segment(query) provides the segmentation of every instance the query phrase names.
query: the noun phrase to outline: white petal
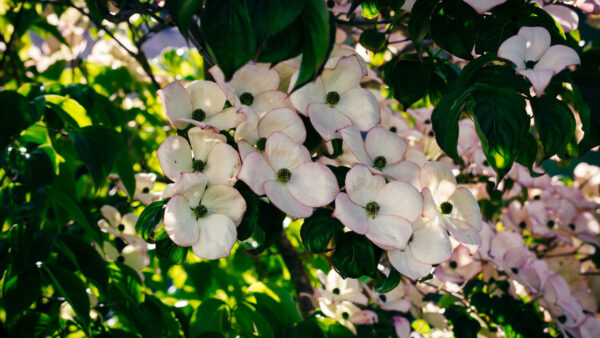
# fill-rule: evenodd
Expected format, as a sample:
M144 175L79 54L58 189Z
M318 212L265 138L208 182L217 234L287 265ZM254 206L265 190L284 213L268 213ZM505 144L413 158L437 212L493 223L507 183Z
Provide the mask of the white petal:
M366 212L364 208L358 205L353 203L345 193L340 193L336 196L335 203L335 210L332 216L337 218L347 227L351 230L360 234L365 234L368 229L368 220Z
M208 185L214 185L221 184L234 185L241 166L240 157L233 147L225 143L217 143L211 150L206 161L206 165L204 172L208 177Z
M245 115L245 120L238 125L235 131L234 140L237 142L244 140L252 144L255 144L259 137L258 134L258 129L259 117L256 112L247 106L241 106L238 112Z
M368 90L359 87L351 89L341 94L340 102L334 107L348 117L359 130L366 131L372 128L379 123L380 119L379 103L374 95Z
M412 234L412 228L410 223L405 218L397 216L391 215L380 214L369 220L369 227L366 236L368 238L377 245L384 248L405 249L406 245Z
M423 209L423 198L417 189L410 184L402 181L394 181L387 184L379 192L375 200L380 206L379 215L392 215L402 217L411 222L416 220L422 213Z
M418 165L411 161L401 161L401 162L386 166L383 170L385 174L397 180L403 181L409 183L415 187L420 187L419 175L421 169Z
M431 265L422 263L416 260L412 255L409 250L402 251L400 250L392 250L388 252L388 257L392 265L398 272L414 281L415 280L426 276L430 273L432 269Z
M551 42L551 37L549 33L545 28L541 27L523 27L519 30L518 35L523 37L526 42L526 50L524 58L525 61L538 61L550 46Z
M549 48L534 67L534 70L548 69L552 69L554 73L558 73L565 68L572 65L576 65L580 64L580 60L579 56L575 50L569 47L562 45L554 45Z
M563 29L565 32L569 32L578 28L579 20L578 14L572 9L568 7L561 5L549 5L543 6L543 9L551 15L555 20Z
M185 197L189 205L196 206L199 202L207 184L207 176L203 173L193 172L195 173L182 173L179 180L172 184L166 186L162 194L162 198L169 198L176 195L181 195Z
M121 223L124 227L124 230L120 232L122 233L120 234L127 235L136 235L135 225L138 219L138 215L134 213L129 213L124 215L121 219Z
M497 53L498 57L512 61L517 67L517 69L525 69L525 56L527 43L524 37L516 35L509 38L502 43L499 48Z
M370 158L365 149L365 144L361 135L357 128L352 125L345 128L340 129L339 132L342 137L344 143L350 150L359 161L364 164L368 166L372 166L372 158Z
M479 247L481 244L481 238L477 230L476 230L467 223L463 221L453 218L444 217L444 226L450 233L454 239L467 246L474 247Z
M421 188L429 188L436 204L440 204L448 199L451 194L456 190L457 182L450 168L446 165L440 162L433 162L429 161L423 165L420 172L420 178Z
M445 230L438 224L437 220L430 220L422 218L415 222L421 223L415 227L421 227L413 232L413 236L409 246L413 256L423 263L432 264L438 264L451 258L452 254L452 244Z
M192 108L192 102L188 92L179 82L175 81L158 91L159 98L161 99L165 113L170 122L178 129L184 129L188 123L176 122L178 119L185 118L191 118L193 109Z
M462 0L465 2L474 9L480 14L486 13L487 12L491 9L507 1L508 0Z
M325 69L321 76L326 93L333 91L341 95L344 92L350 89L358 87L363 76L362 69L357 56L353 55L351 56L343 57L339 59L335 68L333 69Z
M149 258L145 253L140 251L133 245L128 245L123 248L120 255L125 259L123 263L129 266L135 270L140 270L147 266L149 262Z
M469 189L464 187L460 187L449 197L448 201L453 205L452 212L447 216L464 221L479 232L482 228L482 218L479 206L475 198Z
M374 175L366 166L358 164L348 171L345 180L345 188L351 200L360 206L364 206L369 202L374 201L382 188L386 185L385 178L379 175Z
M307 206L314 207L320 207L328 204L332 202L339 191L337 180L331 170L321 163L311 162L306 162L296 167L292 172L291 178L287 185L290 192L298 201Z
M215 83L211 81L194 81L186 88L191 98L192 106L192 110L201 109L209 116L213 115L223 110L227 99L225 94L221 88Z
M278 131L282 132L292 139L295 143L302 144L306 138L306 130L302 121L296 112L288 108L277 108L271 110L265 114L258 124L258 136L267 138L272 133Z
M311 161L310 155L307 149L303 146L295 142L282 132L274 132L267 139L265 147L265 156L272 168L276 171L283 168L287 168L290 171L302 163Z
M308 114L308 108L309 104L316 103L325 103L325 90L322 82L320 78L318 78L313 82L305 85L294 92L289 96L292 103L294 107L304 115L307 116ZM290 91L292 87L293 88L298 72L292 76L293 82L290 83Z
M175 136L169 136L160 146L157 151L157 156L163 173L171 180L176 182L179 178L182 172L193 172L192 163L192 152L190 146L185 138L173 135Z
M246 203L244 199L238 191L229 185L214 185L207 188L202 196L201 202L200 203L206 207L209 215L212 214L222 214L228 217L237 225L239 225L246 210Z
M277 89L279 85L279 76L277 72L267 66L259 65L247 64L235 72L232 77L231 82L235 92L238 96L245 92L255 95L262 92Z
M308 106L308 113L312 125L319 134L325 141L329 141L335 138L339 138L338 130L346 127L352 125L352 121L348 117L337 110L325 104L313 103Z
M244 121L245 115L237 112L235 108L230 107L215 114L206 118L204 122L205 124L214 128L217 130L225 130L234 128Z
M237 143L238 147L239 154L241 159L244 160L249 153L253 152L257 152L258 150L247 142L242 140Z
M233 103L235 95L234 96L234 91L233 87L230 82L225 82L225 76L221 69L220 69L217 64L209 69L209 72L212 76L215 81L222 89L225 93L227 97L228 100Z
M537 97L540 97L543 93L545 89L548 85L551 79L555 74L553 70L549 69L542 69L536 70L530 69L528 70L520 70L519 73L527 77L533 86L536 93Z
M274 90L270 90L261 93L255 96L254 101L251 107L258 115L260 117L264 116L264 114L273 109L285 107L286 108L294 108L289 101L288 96L286 93Z
M388 164L393 164L402 160L407 149L407 143L402 137L381 127L373 127L367 134L365 141L365 149L371 159L374 159L379 156L383 156L386 160Z
M229 256L231 250L236 242L237 234L236 228L232 220L227 216L220 214L212 214L199 219L198 224L199 224L200 232L198 240L192 247L192 251L199 257L212 260Z
M239 173L238 178L248 185L257 195L264 195L265 193L263 185L268 180L275 180L275 172L264 158L262 154L258 152L252 152L245 157L244 161Z
M313 208L307 206L302 204L291 195L287 187L283 184L273 181L268 181L264 183L264 189L268 198L274 205L293 219L297 219L309 217L313 213Z
M180 246L190 246L198 241L199 233L200 229L197 221L190 206L183 196L177 195L170 199L165 208L164 219L164 229L174 243Z
M110 227L112 228L116 228L121 222L121 215L118 210L114 207L109 205L105 205L100 208L100 211L103 216L108 222Z
M206 162L208 157L209 153L216 143L225 143L226 139L225 135L215 132L210 129L202 129L197 127L193 127L188 132L188 136L191 146L195 160L200 160Z

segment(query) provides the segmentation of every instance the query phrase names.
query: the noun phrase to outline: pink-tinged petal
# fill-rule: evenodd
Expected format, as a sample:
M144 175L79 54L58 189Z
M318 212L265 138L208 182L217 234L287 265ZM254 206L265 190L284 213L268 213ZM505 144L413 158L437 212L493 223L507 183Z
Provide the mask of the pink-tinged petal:
M353 202L364 207L368 202L375 201L381 189L386 185L384 177L372 173L369 168L360 164L358 164L351 168L348 172L345 179L345 187L346 191Z
M239 173L238 178L248 185L257 195L264 195L265 191L263 186L266 181L275 179L275 172L264 158L262 154L258 152L252 152L245 157L244 161Z
M460 186L449 198L448 200L453 206L451 213L447 216L464 221L479 232L482 228L482 218L479 206L475 198L469 189Z
M169 198L176 195L181 195L185 197L189 205L196 206L199 202L207 184L207 176L203 173L194 172L192 173L182 173L180 179L176 182L166 186L162 194L162 198Z
M180 246L188 247L194 244L198 241L200 229L197 221L190 206L184 197L180 195L173 196L166 205L164 215L164 229L174 243Z
M273 181L268 181L264 183L264 189L268 198L274 205L293 219L297 219L309 217L313 213L313 208L304 205L294 198L289 191L286 185Z
M580 333L582 338L591 338L600 337L600 321L592 315L588 315L582 324L579 328Z
M246 106L241 106L238 112L245 115L245 120L238 125L235 131L234 140L237 142L244 140L252 144L255 144L259 137L258 134L258 130L259 116L250 107Z
M206 165L203 172L208 176L208 185L226 184L231 186L234 185L241 166L240 157L233 147L225 143L217 143L211 150L206 161Z
M115 228L121 223L121 215L118 210L114 207L109 205L105 205L100 208L100 211L103 216L108 222L110 227Z
M381 308L385 310L392 311L396 311L405 313L409 311L412 305L413 304L409 301L405 299L396 299L398 300L389 301L389 299L387 303L381 305Z
M219 143L226 143L226 136L209 129L202 129L197 127L193 127L188 132L188 137L195 160L200 160L206 162L207 159L210 152L215 145Z
M342 137L344 143L350 150L359 161L364 164L368 166L372 166L372 160L367 153L365 149L365 145L362 136L358 130L355 126L352 125L341 129L340 128L339 132Z
M310 154L304 146L293 141L292 139L282 132L274 132L267 139L265 147L265 155L266 159L274 170L276 171L283 168L286 168L291 171L299 165L306 162L311 162Z
M306 140L306 130L301 118L300 118L296 112L288 108L277 108L271 110L265 114L258 124L258 136L267 138L272 132L281 131L296 143L301 144Z
M388 257L393 267L399 272L403 275L409 278L413 281L426 276L431 273L432 267L431 265L420 262L415 259L410 252L410 250L400 251L402 250L392 250L388 252Z
M534 70L550 69L554 71L555 74L558 73L565 68L572 65L576 65L580 64L580 60L579 56L575 50L571 48L564 45L555 45L550 47L534 67Z
M562 27L565 32L569 32L577 29L579 24L579 16L575 11L568 7L561 5L547 5L542 8L553 17L558 24Z
M227 99L225 94L221 88L215 83L211 81L194 81L186 88L191 98L192 106L192 110L200 109L204 111L207 116L211 116L223 110Z
M386 160L388 164L393 164L402 160L407 149L407 143L403 138L396 134L381 127L373 127L368 133L365 139L365 148L370 158L374 159L379 156L383 156Z
M455 190L457 185L456 180L450 168L446 165L440 162L433 162L429 161L423 165L420 172L420 178L421 188L429 188L429 189L436 204L438 205L446 201Z
M290 192L300 203L310 207L319 207L324 206L332 202L339 191L337 180L331 170L321 163L311 162L305 162L296 167L292 172L291 178L287 185Z
M358 87L363 76L362 68L357 56L353 55L352 56L342 57L339 59L334 69L325 69L321 76L326 93L329 92L336 92L340 94L354 88Z
M224 110L206 118L203 122L208 126L212 127L217 130L224 130L231 129L236 127L245 120L245 115L242 113L238 113L235 108L231 107Z
M438 206L433 199L431 192L428 188L424 188L421 193L424 202L422 215L427 218L432 219L441 219L442 215Z
M105 232L111 234L115 236L119 236L120 235L118 231L112 227L111 226L105 219L100 219L97 223L97 224L103 232Z
M245 92L255 95L267 91L276 90L279 85L279 76L277 72L267 66L259 65L247 64L234 73L230 82L235 92L238 96Z
M405 219L398 216L381 214L369 219L369 227L365 237L369 238L374 244L384 248L390 248L402 250L406 248L407 243L412 233L412 228L410 223Z
M380 205L379 215L392 215L404 218L410 222L415 221L422 214L423 208L423 198L417 189L410 184L402 181L393 181L384 186L379 192L375 200Z
M179 82L175 81L158 91L159 98L161 99L166 116L168 118L172 125L179 129L184 129L188 124L184 122L177 122L178 119L187 118L191 118L193 109L192 108L192 102L188 91Z
M193 172L192 163L192 151L186 139L180 136L169 136L160 146L156 153L163 173L171 180L176 182L179 178L182 172Z
M321 78L317 78L314 82L307 84L290 94L289 98L294 107L304 115L308 117L308 105L315 103L324 103L326 94ZM292 89L295 84L298 73L297 71L292 77L292 81L290 83L290 88L288 92L292 90Z
M340 220L346 227L355 232L361 234L365 234L368 229L368 220L366 212L364 208L352 202L346 193L340 193L336 196L335 203L335 209L333 216Z
M236 241L237 235L236 226L230 218L221 214L213 214L200 218L198 221L200 232L198 240L192 247L192 251L199 257L211 260L228 257Z
M393 178L397 180L403 181L409 183L415 187L420 187L419 175L421 169L418 165L411 161L401 161L401 162L393 164L387 166L383 170L384 174Z
M438 224L438 220L430 220L422 218L415 222L415 227L409 248L413 256L421 262L428 264L439 264L451 258L452 254L452 244L445 230Z
M533 86L537 97L541 97L549 83L555 73L552 69L539 69L537 70L529 69L527 70L520 70L519 73L524 76L527 77Z
M518 35L524 38L527 46L524 58L525 61L538 61L550 46L551 42L551 37L549 33L545 28L541 27L523 27L519 30Z
M349 320L354 324L361 325L371 325L378 322L378 317L376 313L370 310L362 310L352 316Z
M308 115L310 118L311 123L315 129L325 141L329 141L332 139L341 137L337 131L348 126L352 125L352 121L344 114L326 104L314 103L308 106Z
M269 90L256 95L253 103L251 107L261 118L264 114L273 109L278 108L293 108L292 104L289 101L288 96L286 93L275 90Z
M523 36L516 35L509 38L502 43L499 48L497 53L498 57L512 61L517 67L517 69L525 69L525 58L527 46L527 42Z
M348 117L359 130L366 131L372 128L378 124L380 120L379 104L375 96L369 91L363 88L357 87L340 94L340 101L334 108Z
M244 199L238 191L229 185L214 185L207 188L202 196L201 202L200 203L206 207L209 215L212 214L222 214L228 217L237 225L239 225L246 210L246 203Z
M410 336L411 328L410 323L406 318L398 316L393 317L395 332L398 338L410 338ZM409 0L405 2L405 6L407 2L412 1L413 5L416 0Z
M505 252L502 258L503 263L510 267L519 267L524 264L527 260L533 256L533 254L528 248L524 246L517 247L511 248Z
M487 12L491 9L507 1L508 0L462 0L474 9L480 14L486 13Z
M481 244L481 238L477 230L467 223L463 221L453 218L444 217L444 226L450 233L452 237L464 245L471 247L476 247L478 248Z
M138 215L134 213L129 213L124 215L121 219L121 223L124 227L125 228L121 231L120 231L122 235L136 235L135 225L138 219Z
M209 69L209 73L211 74L213 78L220 88L224 91L226 95L228 100L233 103L235 95L234 93L234 89L230 82L226 82L225 80L225 76L221 69L216 65Z
M149 264L149 259L147 255L143 252L139 251L134 245L126 245L122 250L120 254L124 259L123 263L129 266L135 270L141 270Z
M239 141L237 144L240 157L243 161L246 157L249 154L253 152L257 152L258 150L247 142L245 141Z
M501 260L506 252L512 248L521 247L525 245L520 235L516 233L506 231L502 231L494 235L490 243L490 247L489 254L492 258L497 260Z

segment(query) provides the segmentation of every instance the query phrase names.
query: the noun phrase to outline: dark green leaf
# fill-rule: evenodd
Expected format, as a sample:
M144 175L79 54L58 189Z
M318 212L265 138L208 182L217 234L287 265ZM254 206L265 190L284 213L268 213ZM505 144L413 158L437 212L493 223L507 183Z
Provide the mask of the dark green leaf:
M479 17L478 13L470 6L462 0L443 0L435 9L431 18L430 29L431 35L436 44L453 54L464 59L473 59L471 54L476 40L478 30L477 29Z
M86 278L92 281L102 290L106 290L108 283L109 273L105 262L94 247L84 241L76 236L63 234L57 239L55 243L60 243L59 246L64 246L71 251L76 261L78 267Z
M470 316L466 309L457 305L452 305L445 309L444 316L453 324L453 332L456 337L463 337L467 338L472 337L474 338L478 336L478 333L481 327L478 321Z
M203 301L196 310L192 318L190 335L195 338L200 334L207 332L225 333L229 324L230 312L229 306L221 300L216 298L210 298Z
M283 0L248 0L248 9L257 41L259 46L270 37L281 32L293 22L300 14L304 5L304 0L291 1Z
M459 162L463 161L459 157L457 150L458 135L459 133L458 122L462 113L465 103L469 97L469 92L463 88L458 88L444 96L434 109L431 116L432 126L437 142L441 149L453 159Z
M381 293L387 293L391 291L397 287L401 279L401 275L398 271L391 267L389 275L387 277L383 274L376 279L375 278L374 288L376 292Z
M259 207L260 199L254 193L246 184L241 181L236 181L235 187L240 193L243 197L246 202L247 207L241 222L237 229L237 236L238 240L243 241L247 239L251 236L255 229L259 219Z
M138 218L135 226L137 234L144 240L149 242L153 240L155 230L160 223L163 218L164 214L164 208L169 199L162 200L153 202L144 209Z
M189 247L181 247L176 244L169 238L167 234L163 232L160 236L157 236L156 241L156 253L159 258L163 259L167 259L171 262L176 264L180 264L184 262L186 258Z
M353 232L340 232L335 237L335 251L331 259L332 264L339 274L344 278L358 278L364 275L371 276L375 274L378 260L376 257L374 244L364 236Z
M403 59L397 58L393 59L385 65L383 76L385 83L389 85L393 91L395 98L406 108L420 99L426 94L429 87L432 70L429 66L421 62L413 55L403 56Z
M423 40L427 34L432 14L438 2L439 1L433 0L418 0L414 5L411 11L409 22L409 35L415 46L419 51Z
M269 323L265 318L256 308L253 304L244 301L238 303L232 314L233 319L237 325L241 334L245 334L253 336L266 337L274 337L274 334Z
M45 270L52 282L57 292L67 300L75 312L80 322L86 327L89 325L90 318L89 314L90 310L90 304L88 295L86 291L86 285L76 274L59 266L49 266L45 265Z
M386 48L387 42L387 38L386 34L375 29L370 29L368 30L364 30L361 34L359 39L359 43L364 47L369 50L376 53L382 51Z
M260 201L259 208L259 219L252 238L258 242L258 246L250 251L254 254L258 254L262 252L276 241L280 234L283 228L283 221L285 218L285 214L272 204Z
M131 199L135 195L136 183L135 174L133 170L133 166L132 159L127 149L123 149L117 159L115 163L115 167L116 171L124 186Z
M61 190L56 187L52 187L47 190L48 198L56 207L60 207L68 212L70 219L75 220L97 243L101 244L103 242L102 237L97 227L92 227L88 221L87 217L85 215L78 204L74 201L66 194Z
M325 209L317 209L311 217L305 219L300 232L302 242L308 250L314 253L319 253L327 251L329 243L335 234L343 229L344 225L337 219L332 217L332 211Z
M6 311L7 319L11 319L23 311L29 308L32 303L37 299L41 292L41 275L39 269L34 265L33 265L18 274L14 274L10 268L4 279L2 294L3 295L2 300Z
M187 38L189 33L189 28L191 24L192 16L195 14L199 14L202 8L203 0L169 0L165 3L167 4L167 8L173 20L179 28L182 34Z
M575 131L575 120L573 114L568 106L563 102L554 97L544 95L539 98L532 98L530 101L535 121L535 125L543 147L544 154L541 160L544 160L554 155L565 148L567 144L573 136Z
M584 133L584 137L579 144L580 155L600 144L600 133L597 131L600 130L600 97L598 94L600 91L600 71L579 70L570 74L574 84L575 105L581 120Z
M25 97L14 91L5 90L0 92L0 104L2 107L3 112L0 116L0 150L3 150L9 143L11 138L16 136L24 129L39 120L43 111L43 104L30 103Z

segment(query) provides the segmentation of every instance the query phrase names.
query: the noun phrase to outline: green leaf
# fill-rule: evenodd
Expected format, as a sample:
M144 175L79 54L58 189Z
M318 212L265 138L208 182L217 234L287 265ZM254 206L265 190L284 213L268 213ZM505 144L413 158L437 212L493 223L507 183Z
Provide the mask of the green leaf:
M138 234L141 238L148 242L153 241L154 237L154 232L155 230L162 220L164 215L164 208L169 199L162 200L153 202L144 209L138 218L135 227Z
M375 291L379 293L387 293L391 291L396 288L401 280L401 275L398 271L391 267L389 275L386 277L382 272L380 277L375 280L374 287Z
M246 300L254 305L263 313L268 310L276 317L280 323L286 324L295 323L301 321L301 316L296 303L292 298L287 290L277 286L260 282L256 282L246 289Z
M269 37L261 46L257 60L259 62L271 63L273 65L279 62L290 59L297 56L302 53L303 47L304 34L303 29L303 23L301 17L300 17L282 31Z
M535 163L537 155L538 147L537 142L535 138L530 132L525 133L517 158L517 162L529 169L533 177L535 177L533 174L532 168Z
M426 36L429 28L431 17L438 1L434 0L420 0L415 2L410 14L409 25L408 29L409 35L417 50L421 50L421 45L423 40Z
M471 317L465 308L457 305L452 305L445 309L444 316L453 324L453 332L456 337L464 337L468 338L471 337L476 338L481 326L477 320Z
M65 269L59 266L52 266L44 265L45 271L48 275L57 292L67 300L75 312L79 320L86 328L89 326L90 318L89 314L90 310L90 304L88 295L86 291L86 285L79 277L72 272Z
M375 29L370 29L368 30L364 30L361 34L359 39L359 43L364 47L369 50L375 53L385 50L387 43L387 38L386 34Z
M111 170L115 162L120 155L124 148L123 140L119 134L115 130L101 126L88 126L70 132L70 137L81 160L90 171L96 187L100 187Z
M574 85L573 88L575 99L574 105L578 112L581 120L584 133L584 137L579 144L580 156L589 150L600 144L600 133L597 131L600 130L600 98L598 94L600 91L600 71L578 70L571 73L571 77Z
M385 65L383 76L385 83L389 85L393 91L395 98L406 108L421 99L426 94L429 87L432 70L429 66L419 61L415 55L409 55L402 58L396 57Z
M256 50L256 38L251 23L246 2L243 0L222 1L218 0L207 0L202 15L201 26L203 39L206 42L208 51L225 75L227 81L229 80L235 71L240 68L253 58Z
M376 268L378 259L376 257L374 244L364 236L353 232L340 232L335 237L335 251L331 258L331 262L338 273L344 278L358 278L364 275L371 276L375 274L377 270Z
M310 251L314 253L319 253L327 251L329 243L335 234L343 229L344 225L337 219L332 217L332 211L330 210L320 208L315 211L311 217L305 219L302 225L300 233L303 245Z
M257 41L258 47L270 37L281 32L293 22L300 14L304 6L304 0L291 1L285 0L247 0L248 6L248 10L250 17Z
M163 259L167 259L171 262L176 264L180 264L184 262L186 258L189 247L181 247L174 243L168 236L166 232L162 232L156 239L156 251L157 257Z
M115 162L115 169L125 188L127 192L132 200L135 193L136 187L136 182L132 159L127 149L123 149Z
M541 141L544 153L540 162L554 155L564 149L573 136L575 131L575 120L573 114L568 106L563 102L554 97L544 95L539 98L535 97L530 100L531 105L535 121L535 126Z
M41 275L37 266L33 265L18 274L14 274L11 267L4 278L2 293L2 300L6 313L7 319L10 320L20 313L28 309L33 302L38 298L41 293Z
M68 97L56 95L48 94L45 98L47 105L58 114L65 124L73 128L90 126L92 122L84 107L80 105L77 101Z
M244 334L252 336L267 337L274 337L274 333L269 323L253 304L243 301L238 303L233 312L232 316L234 324L238 327L240 333L244 336Z
M192 16L195 14L199 14L202 8L203 0L169 0L166 2L168 11L182 34L187 38L189 34L189 28L191 24Z
M259 219L252 238L258 243L258 247L254 248L250 253L257 254L262 252L267 248L274 244L283 228L283 221L286 215L271 203L267 203L261 200L259 206Z
M431 17L430 28L431 35L436 44L445 49L452 54L462 58L470 60L473 58L471 54L477 37L479 16L477 12L470 6L461 0L443 0L435 9Z
M53 162L44 150L38 148L28 154L25 160L25 169L22 177L24 185L33 190L38 187L51 184L55 177Z
M61 234L55 241L56 246L66 248L72 253L78 268L83 274L87 278L92 281L102 290L106 290L108 286L109 272L106 266L106 263L95 248L78 237L66 234Z
M259 209L260 199L254 193L246 184L241 181L237 181L234 187L238 190L246 202L246 212L245 212L241 222L237 229L237 236L238 240L243 241L249 238L252 234L257 225L259 219L259 215L260 207Z
M75 220L86 232L95 241L100 244L103 242L101 233L99 231L98 227L92 227L88 221L85 215L77 203L71 199L71 197L66 194L61 190L56 187L52 187L47 190L48 198L55 206L55 207L59 207L67 211L72 220Z
M215 332L223 334L225 333L229 325L230 315L230 307L223 301L216 298L210 298L203 301L196 309L192 318L190 335L195 338L200 334L208 332Z
M459 134L458 122L463 111L465 103L469 98L470 91L462 88L457 88L443 97L433 111L431 116L432 126L437 142L441 149L453 159L461 163L463 161L458 154L457 149L458 136Z
M43 111L43 104L39 105L35 102L31 103L22 95L14 91L5 90L0 92L0 104L2 107L3 112L0 116L0 150L4 150L9 143L11 138L17 136L20 132L39 120Z

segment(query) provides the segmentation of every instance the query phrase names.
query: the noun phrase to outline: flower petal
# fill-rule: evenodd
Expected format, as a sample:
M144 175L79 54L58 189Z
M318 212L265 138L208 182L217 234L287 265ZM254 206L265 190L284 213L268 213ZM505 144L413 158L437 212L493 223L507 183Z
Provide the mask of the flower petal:
M218 130L225 130L234 128L244 121L245 115L237 112L235 108L231 107L210 116L208 116L204 122L205 124Z
M550 46L551 42L551 37L548 31L543 27L521 27L518 33L518 35L523 37L526 42L526 49L524 57L524 61L538 61Z
M408 241L412 234L412 228L410 223L405 218L393 215L380 214L369 220L369 227L366 236L368 238L377 245L383 248L405 249Z
M121 215L118 210L114 207L109 205L105 205L100 208L100 211L104 218L108 221L108 225L112 228L116 228L121 222Z
M418 261L414 258L409 250L402 251L400 250L392 250L388 252L388 257L392 265L398 272L414 281L415 280L426 276L430 273L432 269L431 265L422 263Z
M429 161L422 166L420 173L420 177L421 189L428 187L436 204L440 204L448 199L455 190L457 185L456 180L450 168L446 165L440 162L435 162Z
M260 65L247 64L234 73L230 82L235 92L238 96L245 92L255 95L263 92L277 89L279 85L279 74L274 70L269 68L268 66Z
M358 130L355 126L352 125L341 129L340 128L339 132L342 137L344 143L350 150L359 161L364 164L368 166L372 166L372 158L370 158L365 149L365 145L362 136Z
M226 143L217 143L211 150L206 161L206 166L203 172L208 176L208 185L226 184L231 186L235 184L241 165L240 158L236 150Z
M308 106L308 115L314 128L325 141L329 141L332 139L340 137L337 131L348 126L352 125L352 121L345 115L339 111L325 104L313 103Z
M159 98L161 99L166 116L173 126L179 129L183 129L189 124L176 121L179 119L184 118L191 118L193 109L192 108L192 101L188 92L179 82L175 81L158 91Z
M346 227L355 232L361 234L365 234L368 229L368 220L366 212L364 208L352 202L346 193L338 193L335 199L335 210L332 216L340 220Z
M480 14L486 13L487 12L491 9L507 1L508 0L462 0L465 2L474 9Z
M310 207L320 207L328 204L333 201L336 195L339 191L337 180L332 171L323 164L314 162L305 162L296 167L292 172L291 178L287 185L290 192L300 203Z
M215 83L211 81L194 81L186 88L191 98L192 110L200 109L204 111L207 116L211 116L223 110L227 99L225 94L221 88Z
M509 38L502 43L499 48L497 53L498 57L512 61L517 67L517 69L525 69L525 58L527 46L527 42L523 36L516 35Z
M321 77L326 93L332 91L341 94L350 89L358 87L363 76L362 68L357 56L353 55L352 56L342 57L339 59L334 69L325 69L322 73Z
M453 218L443 217L444 223L444 227L449 231L453 238L469 248L478 247L481 245L481 238L477 230L476 230L466 222Z
M341 94L340 102L334 107L348 117L359 130L366 131L372 128L378 124L380 120L379 104L375 96L368 90L359 87L351 89Z
M549 69L540 69L536 70L530 69L528 70L520 70L519 73L527 77L533 86L536 93L537 97L540 97L543 93L545 89L548 85L551 79L555 74L553 70Z
M479 232L482 228L482 218L479 206L475 198L469 189L460 186L449 198L448 200L453 206L452 210L449 217L458 219L464 221Z
M264 189L268 198L274 205L293 219L297 219L309 217L313 213L313 208L307 206L302 204L291 195L286 185L273 181L266 181L264 184Z
M412 239L409 246L413 256L421 262L428 264L438 264L451 258L452 254L452 244L445 230L438 224L438 220L430 220L423 218L416 221Z
M379 156L383 156L386 160L388 164L396 163L402 160L407 149L407 143L403 138L396 134L381 127L373 127L367 134L365 141L365 149L371 159L373 159Z
M266 181L275 179L275 172L264 158L262 154L258 152L253 152L249 154L245 158L239 174L238 178L248 185L257 195L264 195L265 191L263 186Z
M200 232L198 239L192 246L192 251L199 257L212 260L227 257L230 253L236 241L237 235L237 230L232 220L227 216L220 214L212 214L199 219L198 221Z
M571 48L564 45L554 45L549 48L534 67L534 70L548 69L552 69L555 74L560 72L565 68L572 65L577 65L581 63L579 56L575 50Z
M245 120L240 123L235 130L234 139L237 142L244 140L252 144L256 143L259 137L258 134L258 129L259 117L256 112L247 106L243 106L237 111L245 115Z
M291 171L300 164L311 161L310 153L308 151L304 146L293 141L292 139L282 132L274 132L267 139L265 147L265 155L266 159L274 170L276 171L283 168L286 168Z
M162 194L163 199L178 195L184 196L190 206L194 206L198 205L207 183L207 176L203 173L193 172L195 173L182 173L180 179L174 183L166 186Z
M212 214L222 214L228 217L237 225L239 225L246 210L246 202L239 192L234 188L228 185L214 185L207 188L202 196L201 202L200 203L206 207L209 215Z
M242 140L237 143L238 147L239 154L242 161L252 152L257 152L257 149L253 146L251 145L247 142Z
M301 144L306 140L306 130L302 121L296 112L288 108L277 108L271 110L265 114L258 124L258 136L267 138L272 132L281 131L289 137L295 142Z
M269 90L256 95L253 103L251 107L258 115L260 117L264 116L264 114L273 109L285 107L286 108L293 108L292 104L289 101L288 96L286 93L275 90Z
M166 205L164 215L164 229L174 243L180 246L190 246L194 244L198 241L200 229L197 221L190 206L184 197L180 195L177 195L172 197Z
M173 135L175 136L169 136L159 147L156 154L163 172L169 179L176 182L179 178L182 172L193 172L192 163L192 154L190 146L185 138Z
M360 206L364 207L369 201L375 201L380 191L386 184L383 176L373 174L365 165L358 164L351 168L348 172L345 179L345 188L351 200Z
M290 94L289 98L294 107L304 115L307 116L308 114L308 105L315 103L325 103L325 90L321 78L317 78L315 81L307 84ZM290 90L292 89L296 81L295 80L298 75L298 71L292 76L292 80L290 83Z
M579 17L577 13L572 9L566 6L555 4L557 5L547 5L543 6L543 9L552 16L555 20L563 29L566 33L577 29L579 24Z
M202 129L198 127L193 127L188 132L188 136L193 154L195 160L200 160L206 162L209 154L215 144L220 143L226 143L226 136L209 129Z
M421 168L418 165L411 161L401 161L401 162L386 166L383 170L384 174L393 178L397 180L403 181L409 183L415 187L420 187L419 176Z
M379 192L375 200L380 206L379 215L393 215L402 217L411 222L416 220L422 213L423 209L423 198L417 189L410 184L402 181L394 181L385 185Z

